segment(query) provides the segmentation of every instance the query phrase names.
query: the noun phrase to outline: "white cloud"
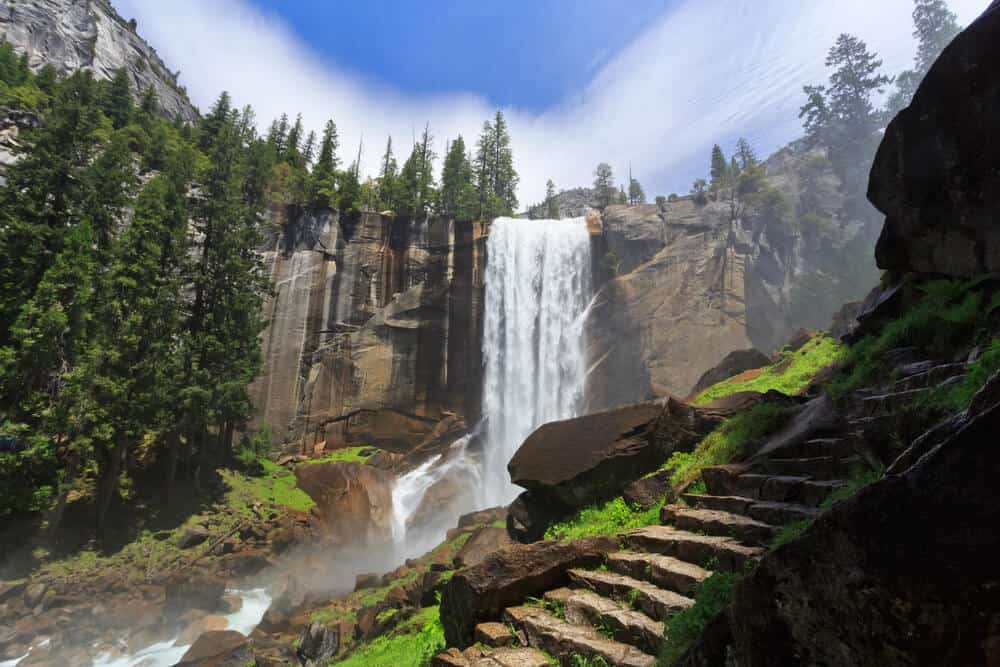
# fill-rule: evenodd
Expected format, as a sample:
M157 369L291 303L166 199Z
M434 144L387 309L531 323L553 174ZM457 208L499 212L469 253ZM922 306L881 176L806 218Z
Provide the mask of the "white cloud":
M825 53L841 31L857 34L883 57L888 74L909 66L913 52L909 0L682 0L623 50L607 59L597 45L581 44L579 48L594 50L593 62L604 62L584 90L541 114L505 108L512 130L522 205L541 199L547 177L564 187L590 184L595 163L609 161L622 177L629 162L649 195L687 190L692 179L706 171L709 151L715 141L730 146L740 134L749 137L764 155L799 135L801 85L826 79ZM284 112L301 111L307 125L318 130L329 116L335 119L341 134L341 158L350 162L363 132L365 145L363 167L372 172L389 133L400 150L408 149L411 135L429 121L442 153L444 140L461 133L471 144L494 108L474 87L448 95L416 96L349 74L346 64L326 62L275 18L261 14L244 0L115 0L121 14L138 18L141 31L172 69L178 68L194 102L206 110L222 90L229 90L237 104L252 104L264 124ZM962 23L969 24L988 4L988 0L950 0Z

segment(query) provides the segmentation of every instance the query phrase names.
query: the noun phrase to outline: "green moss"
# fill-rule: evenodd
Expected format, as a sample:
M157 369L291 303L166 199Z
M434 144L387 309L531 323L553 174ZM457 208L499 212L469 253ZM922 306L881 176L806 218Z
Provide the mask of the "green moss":
M432 657L445 648L444 634L437 607L429 607L423 609L413 617L402 624L392 633L362 645L349 657L342 661L331 663L331 667L422 667L429 664Z
M732 462L745 454L748 445L779 428L789 416L789 408L764 402L732 417L701 441L692 453L675 452L664 465L664 469L672 471L671 482L677 488L698 478L703 468Z
M572 517L549 527L545 534L545 539L562 539L569 540L602 535L612 535L627 530L658 523L660 510L663 505L663 501L646 510L629 506L622 497L618 497L607 502L585 508Z
M667 622L665 629L665 640L657 663L658 667L671 667L687 650L696 640L710 620L716 616L731 601L732 591L740 576L732 573L715 572L700 585L694 599L694 605L678 613Z
M240 493L248 497L249 503L258 502L271 503L299 511L307 512L315 507L315 503L310 496L296 486L296 479L293 472L268 460L260 461L264 474L253 476L249 476L233 471L220 471L229 487L238 489Z
M839 361L845 352L844 347L828 336L818 335L797 351L783 353L779 360L753 377L741 380L742 374L716 384L699 394L693 401L697 404L705 404L735 393L752 391L764 393L770 390L775 390L788 395L794 395L805 389L820 371Z

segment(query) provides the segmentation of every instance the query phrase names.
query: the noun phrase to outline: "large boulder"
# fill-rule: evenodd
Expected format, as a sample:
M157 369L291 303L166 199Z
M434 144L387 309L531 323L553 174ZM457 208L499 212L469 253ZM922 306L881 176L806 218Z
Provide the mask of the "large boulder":
M228 630L206 632L199 637L183 656L176 667L245 667L254 657L250 640L239 632Z
M298 486L313 498L317 505L317 510L327 531L340 543L362 546L372 546L391 542L392 518L392 492L393 475L383 470L355 462L325 462L299 465L295 471Z
M965 277L1000 271L1000 182L996 156L1000 153L1000 37L1000 5L996 2L945 49L917 90L909 107L900 112L888 127L872 168L868 197L887 217L876 248L876 258L880 268Z
M996 481L987 471L1000 470L1000 449L995 445L1000 423L1000 378L997 374L980 394L972 411L952 427L953 432L902 474L887 476L821 516L799 539L769 553L737 590L728 613L729 637L716 640L714 647L700 646L698 659L685 664L714 664L705 654L722 661L727 652L742 666L812 664L892 667L907 665L1000 665L1000 577L996 565L1000 560L1000 505L996 501Z
M536 502L558 505L569 509L578 508L617 495L631 482L657 469L675 451L688 451L721 422L721 413L715 410L695 407L673 398L668 398L544 425L531 434L515 454L508 466L512 482L529 490Z
M483 561L488 556L513 543L505 527L486 526L474 531L453 559L455 566L460 568L476 565Z
M521 603L527 596L537 596L546 591L568 584L567 569L580 567L591 568L602 564L607 554L620 548L617 539L610 537L596 537L567 542L540 542L528 545L513 545L490 555L477 565L458 571L444 588L440 608L447 644L464 648L475 642L474 630L477 623L498 619L505 607Z
M691 394L695 395L718 383L740 374L746 371L765 367L772 363L772 359L758 349L750 348L743 350L736 350L727 354L721 362L704 373L691 390Z

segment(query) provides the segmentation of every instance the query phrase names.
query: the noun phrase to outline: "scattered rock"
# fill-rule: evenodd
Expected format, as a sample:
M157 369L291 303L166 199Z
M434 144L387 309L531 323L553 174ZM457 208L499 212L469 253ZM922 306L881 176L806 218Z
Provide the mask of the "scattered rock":
M524 491L510 504L507 521L507 530L509 535L518 542L525 543L535 542L543 537L548 527L552 524L572 513L572 508L566 506L558 501L554 501L531 491Z
M24 590L23 600L26 607L32 608L39 604L48 589L48 585L43 582L29 584Z
M223 616L215 615L206 615L193 622L180 633L174 645L181 646L192 644L196 639L206 632L210 632L226 630L229 626L229 620Z
M489 555L513 543L506 528L487 526L474 532L455 556L454 563L457 568L466 567L479 564Z
M623 497L628 504L638 506L643 509L647 509L666 499L669 502L675 502L676 494L673 489L670 480L670 473L666 471L661 471L651 475L631 482L623 491Z
M775 457L790 456L788 452L801 445L808 440L839 432L843 425L843 419L838 412L833 401L827 393L823 394L802 406L786 424L767 438L755 455L756 457L771 456Z
M373 548L391 543L392 535L392 504L391 491L394 477L391 473L366 465L354 462L325 462L299 466L295 471L298 486L317 503L316 509L326 530L341 543Z
M178 549L188 549L203 543L209 538L209 531L200 525L186 529L177 542Z
M356 575L356 578L354 590L357 591L365 589L378 588L381 584L381 578L378 574L372 573L364 573Z
M326 626L320 623L312 623L303 633L300 638L297 653L303 664L312 661L321 664L325 664L338 653L340 646L340 636L338 628Z
M176 615L192 608L214 611L220 608L223 595L225 591L225 583L214 577L201 575L189 578L173 583L166 588L165 605L167 615Z
M731 352L717 365L704 373L692 389L690 394L693 396L716 384L746 371L766 367L772 363L771 357L753 348Z
M829 327L829 335L836 340L841 340L848 336L853 332L857 325L857 318L861 308L861 301L854 301L844 304L833 316L832 321Z
M459 517L457 524L457 528L466 528L478 525L489 525L499 521L506 521L507 511L507 507L495 507L466 514Z
M578 567L595 567L602 563L606 554L619 549L617 539L610 537L597 537L567 542L541 542L528 545L514 545L488 556L478 565L458 571L444 588L440 609L448 646L466 647L474 642L474 628L478 623L498 619L505 607L522 602L527 596L537 596L548 590L565 585L569 582L567 570Z
M253 652L250 641L247 637L238 632L229 630L206 632L199 637L184 655L175 667L245 667L253 658Z

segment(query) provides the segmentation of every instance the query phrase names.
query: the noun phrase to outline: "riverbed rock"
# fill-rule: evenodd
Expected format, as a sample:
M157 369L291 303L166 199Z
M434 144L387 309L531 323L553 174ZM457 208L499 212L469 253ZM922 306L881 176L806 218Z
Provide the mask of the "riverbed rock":
M880 268L967 277L1000 271L1000 231L995 224L1000 215L1000 174L994 157L1000 152L1000 135L996 130L1000 107L1000 11L995 2L981 17L962 32L941 54L918 88L908 108L901 111L888 126L871 171L868 197L887 217L875 250Z
M204 633L226 630L229 625L228 619L223 616L215 615L207 615L194 621L183 630L178 636L174 644L180 646L192 644Z
M391 542L392 518L392 483L394 478L391 473L355 462L323 462L298 466L295 471L298 486L313 498L317 505L316 509L327 532L340 544L373 547Z
M310 661L319 664L324 664L336 655L340 648L340 637L338 628L325 625L321 623L312 623L301 635L297 650L298 656L304 665Z
M441 617L448 645L464 648L475 642L474 629L478 623L497 619L507 606L519 603L529 596L537 596L545 591L568 584L567 570L580 567L591 568L601 564L607 554L620 548L614 537L596 537L566 542L550 541L524 545L513 545L490 555L477 565L458 571L444 588L441 604Z
M454 557L454 565L458 568L476 565L483 561L486 557L510 545L512 541L505 527L488 526L479 529L474 532Z
M178 549L188 549L203 543L209 538L209 531L202 526L195 526L185 530L177 542Z
M245 667L253 658L253 652L250 640L239 632L228 630L206 632L199 637L184 655L175 667Z
M214 611L220 608L225 589L225 582L213 577L204 575L196 575L189 578L173 582L166 588L165 603L165 613L169 616L176 615L193 608L209 611Z

